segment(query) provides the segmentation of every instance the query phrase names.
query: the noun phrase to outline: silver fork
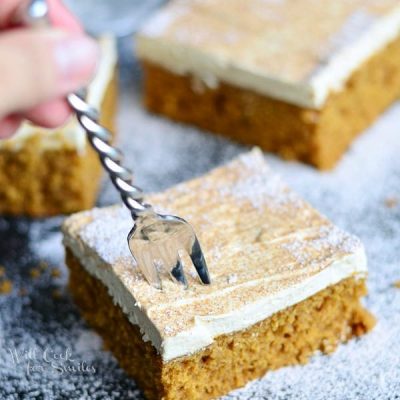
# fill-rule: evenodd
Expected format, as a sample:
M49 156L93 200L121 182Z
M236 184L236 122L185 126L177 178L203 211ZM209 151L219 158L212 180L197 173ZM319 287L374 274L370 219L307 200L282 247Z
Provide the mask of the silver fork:
M89 141L97 153L104 168L108 173L113 184L119 192L123 202L131 213L134 225L127 238L130 251L136 262L138 267L149 283L158 289L162 289L162 283L160 273L162 269L168 271L173 278L187 287L188 283L184 272L183 265L179 252L186 251L189 255L202 283L209 284L210 278L206 262L197 237L191 225L182 218L171 215L162 215L155 212L150 204L144 203L144 193L140 188L132 184L133 178L133 172L122 165L123 155L121 151L111 145L112 134L98 123L99 119L98 111L86 102L84 91L67 95L68 103L75 112L79 122L85 131ZM49 25L47 0L29 0L20 10L16 20L26 25L41 27Z

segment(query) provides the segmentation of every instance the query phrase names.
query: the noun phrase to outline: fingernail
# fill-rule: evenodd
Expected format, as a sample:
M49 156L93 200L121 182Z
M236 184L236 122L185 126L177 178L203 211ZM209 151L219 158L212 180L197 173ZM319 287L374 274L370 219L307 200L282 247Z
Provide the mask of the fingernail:
M65 90L73 90L86 83L91 78L95 71L99 55L99 47L95 40L85 36L74 36L76 37L61 38L56 42L54 50L55 60L57 64L61 80Z

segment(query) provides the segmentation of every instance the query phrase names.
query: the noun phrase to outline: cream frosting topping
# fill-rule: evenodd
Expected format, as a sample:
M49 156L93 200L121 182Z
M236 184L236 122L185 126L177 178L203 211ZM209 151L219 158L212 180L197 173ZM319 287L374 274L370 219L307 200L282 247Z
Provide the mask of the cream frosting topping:
M107 288L115 303L120 306L131 323L139 326L145 340L150 340L165 362L195 352L211 344L215 337L244 329L348 277L365 277L367 272L365 252L360 241L336 227L292 191L267 166L260 151L254 150L200 178L176 186L164 192L148 197L152 204L161 205L159 211L180 215L192 223L201 241L213 282L211 285L201 285L192 266L184 259L190 287L186 290L170 280L167 271L162 272L163 291L159 291L147 283L136 266L127 246L126 237L133 224L129 214L123 207L117 206L83 212L69 218L63 226L64 244L79 260L88 273L98 278Z
M35 143L39 150L51 149L68 148L76 149L79 152L84 152L86 145L86 134L79 125L75 118L72 117L64 126L56 129L47 129L33 125L28 122L23 123L14 136L6 140L0 140L0 149L14 150L17 151L25 145L27 141L33 138L37 139ZM87 99L90 104L99 109L109 83L113 77L114 72L117 61L117 54L115 40L111 37L104 37L100 38L101 57L96 74L88 88Z
M145 24L137 37L137 51L140 58L161 66L177 74L191 74L200 79L209 87L214 88L222 81L301 106L318 109L322 108L331 93L340 90L354 71L364 62L399 36L400 32L400 6L397 0L342 0L322 3L318 0L221 0L217 2L212 0L173 0Z

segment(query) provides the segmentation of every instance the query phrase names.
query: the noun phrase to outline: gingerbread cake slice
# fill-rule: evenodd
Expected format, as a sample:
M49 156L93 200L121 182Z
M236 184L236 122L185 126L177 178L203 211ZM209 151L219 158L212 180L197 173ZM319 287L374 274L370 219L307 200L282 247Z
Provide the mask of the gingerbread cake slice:
M163 290L158 290L148 284L136 267L128 249L126 238L132 224L129 212L120 206L82 212L68 218L63 226L64 240L70 274L70 290L84 317L103 337L106 348L112 351L122 367L135 379L148 399L179 400L211 399L237 388L271 370L290 365L305 363L316 351L331 352L342 342L366 332L373 326L373 318L361 305L360 298L366 294L366 258L363 246L358 239L340 230L291 190L267 166L260 150L254 150L203 176L149 197L152 204L161 206L157 211L180 215L192 223L201 241L212 279L212 285L202 285L193 267L183 257L189 281L188 289L172 281L167 273L162 278Z
M46 129L25 123L12 138L0 141L0 214L36 216L35 217L69 213L94 207L101 176L101 167L96 155L92 150L86 139L86 134L73 116L64 126L53 130ZM105 37L100 40L102 55L96 76L88 88L87 101L100 110L100 122L112 131L114 128L114 119L117 93L116 70L117 56L114 38Z
M254 144L290 159L298 159L323 169L332 168L355 137L372 123L400 94L400 6L398 0L341 0L326 2L315 0L290 0L276 1L254 0L173 0L146 23L137 37L137 53L143 64L145 74L144 101L149 110L222 134L244 143Z

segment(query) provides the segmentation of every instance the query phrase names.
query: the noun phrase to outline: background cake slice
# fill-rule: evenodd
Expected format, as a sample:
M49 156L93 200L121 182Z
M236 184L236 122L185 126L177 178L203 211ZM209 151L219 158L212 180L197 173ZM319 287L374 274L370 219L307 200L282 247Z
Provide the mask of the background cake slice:
M187 290L173 282L166 272L163 276L163 290L159 291L148 284L136 267L128 249L126 237L133 224L129 212L120 206L83 212L68 218L63 227L64 239L70 271L70 289L85 318L103 337L106 347L112 351L121 365L137 382L149 399L209 399L224 394L271 370L288 365L305 363L315 351L332 352L338 344L368 331L373 325L373 318L360 303L360 298L366 294L365 282L367 270L364 248L359 240L336 227L286 186L267 166L260 151L254 150L200 178L178 185L162 193L150 196L151 204L161 205L158 211L180 215L192 223L201 241L212 278L212 285L201 285L192 266L185 264L190 286Z
M145 74L144 101L150 110L180 121L194 124L245 143L255 144L285 157L298 159L322 168L331 168L356 136L371 124L400 94L400 8L398 0L340 0L321 4L319 0L275 1L251 0L173 0L148 22L137 37L137 51L143 63Z
M44 216L68 213L94 207L101 176L101 167L96 155L92 150L86 139L86 135L73 116L66 125L54 130L45 129L25 123L12 138L0 141L0 213L14 215ZM114 119L117 93L116 68L117 59L115 43L112 38L104 37L100 42L102 55L96 76L88 88L88 102L100 110L100 122L110 130L114 130Z

